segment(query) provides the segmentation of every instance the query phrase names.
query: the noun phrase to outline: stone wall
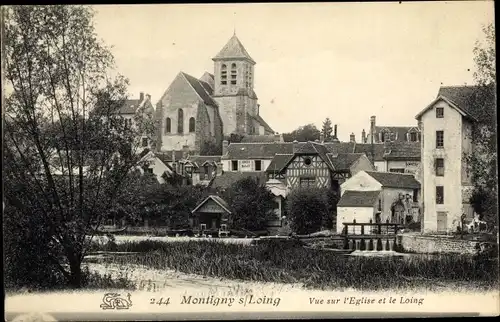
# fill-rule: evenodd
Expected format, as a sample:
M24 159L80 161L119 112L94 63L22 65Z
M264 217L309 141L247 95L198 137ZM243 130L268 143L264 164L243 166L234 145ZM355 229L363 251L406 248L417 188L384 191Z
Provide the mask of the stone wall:
M470 254L474 254L477 252L476 247L479 241L463 240L448 237L428 236L409 234L404 234L399 237L401 240L401 245L405 251L420 253L449 253Z

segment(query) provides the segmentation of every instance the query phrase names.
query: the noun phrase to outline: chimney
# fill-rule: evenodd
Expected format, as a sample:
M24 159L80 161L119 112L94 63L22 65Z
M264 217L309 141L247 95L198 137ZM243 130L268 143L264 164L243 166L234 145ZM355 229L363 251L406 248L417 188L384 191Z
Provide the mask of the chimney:
M187 145L183 145L182 147L182 151L183 159L186 159L188 157L189 153L189 146Z
M139 102L142 102L144 99L144 93L142 92L140 92L140 95Z
M222 161L219 161L216 165L216 175L217 177L223 174L223 165Z
M257 111L256 109L257 115L259 115L260 108L260 104L257 104Z
M335 124L334 127L334 136L332 137L337 138L337 124Z
M296 140L294 140L293 143L293 153L296 153L298 150L299 142Z
M361 135L362 135L361 138L362 142L360 143L366 143L366 133L364 129L363 128Z
M352 133L350 135L350 141L351 143L355 143L356 142L355 139L355 135L356 134Z
M150 94L146 94L145 96L147 101L151 101L151 95Z
M229 142L227 140L223 140L222 153L223 156L227 154L228 152L228 148Z
M324 143L324 134L322 133L320 133L320 137L319 141L320 143Z
M375 132L376 120L376 116L371 116L370 119L370 143L375 143L374 140Z
M281 142L281 135L277 132L275 132L274 137L274 141L277 142Z

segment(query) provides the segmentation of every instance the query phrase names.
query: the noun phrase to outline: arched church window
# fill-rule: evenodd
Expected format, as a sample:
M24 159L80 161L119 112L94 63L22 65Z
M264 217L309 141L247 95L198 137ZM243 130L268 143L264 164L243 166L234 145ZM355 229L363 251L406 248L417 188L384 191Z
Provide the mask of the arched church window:
M171 120L168 116L166 119L165 126L165 134L170 133L171 133Z
M221 83L222 85L226 85L227 83L227 66L224 64L222 64L221 69Z
M193 117L192 116L189 120L189 132L195 132L195 118Z
M183 111L184 110L180 109L178 111L178 133L183 133Z
M232 85L236 85L237 83L237 74L236 65L234 62L231 66L231 83Z

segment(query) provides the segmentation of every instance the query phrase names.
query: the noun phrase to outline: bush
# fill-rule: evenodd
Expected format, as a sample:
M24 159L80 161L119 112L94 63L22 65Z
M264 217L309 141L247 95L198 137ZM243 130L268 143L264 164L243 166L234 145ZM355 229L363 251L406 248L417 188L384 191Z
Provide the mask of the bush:
M318 231L325 227L331 228L333 221L333 208L332 204L336 202L329 189L317 189L302 189L294 190L289 196L287 202L287 212L289 217L291 230L300 235L313 233Z

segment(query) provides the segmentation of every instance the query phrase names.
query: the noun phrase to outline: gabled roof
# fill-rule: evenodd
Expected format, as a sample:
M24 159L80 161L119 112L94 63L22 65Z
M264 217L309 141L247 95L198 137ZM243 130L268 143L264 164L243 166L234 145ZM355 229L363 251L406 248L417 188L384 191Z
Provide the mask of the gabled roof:
M265 128L266 131L269 132L274 133L274 131L263 119L260 115L257 115L253 116L248 113L247 112L247 117L254 119L255 121Z
M440 100L446 101L451 107L456 109L462 115L475 120L474 112L471 105L474 99L477 92L478 86L444 86L440 88L438 94L435 100L419 113L417 114L416 119L420 119L421 116L428 110L434 106L434 104Z
M386 160L402 160L421 161L421 149L420 142L391 142L385 144L385 151L383 158Z
M201 167L203 166L207 163L213 165L217 165L221 160L221 156L213 156L189 155L187 159L193 162L197 167Z
M372 155L371 154L373 150L373 161L384 161L384 156L385 148L384 144L362 144L356 143L354 148L354 152L357 153L364 153L368 158L370 160L372 159Z
M119 114L135 114L141 102L139 99L130 99L125 101L123 105L118 111Z
M265 143L280 142L280 138L278 138L274 135L247 135L242 138L241 143Z
M212 60L223 59L246 59L255 64L255 62L250 56L240 41L235 34L229 39L229 40L226 44L221 50Z
M266 170L267 173L279 173L284 170L284 168L294 156L293 154L276 154L269 165Z
M414 176L410 174L395 173L389 172L384 172L364 171L369 175L380 183L384 187L397 188L401 188L416 189L420 188L420 183L416 180Z
M282 142L278 143L274 142L275 143L233 143L229 144L227 150L227 154L223 156L223 159L239 160L250 159L270 159L274 158L275 154L279 153L280 154L293 153L293 142Z
M338 203L336 207L373 207L377 201L380 195L380 191L345 191Z
M329 152L328 157L333 166L334 166L335 170L349 170L356 161L364 155L364 153L343 153L335 155L330 153Z
M230 208L228 204L223 199L216 195L211 195L206 198L200 203L198 205L195 209L192 210L192 213L196 212L196 211L204 205L207 201L212 200L220 206L229 214L231 214L231 211L228 209Z
M163 151L161 152L156 152L155 154L162 162L166 164L172 162L172 151ZM175 161L177 162L182 159L183 159L184 152L182 151L174 151L175 155Z
M180 72L192 87L205 104L213 106L217 106L216 102L214 101L210 95L210 90L211 88L209 84L205 82L201 81L190 75L183 72Z
M263 184L267 181L267 176L265 172L253 172L223 172L221 176L216 176L211 183L210 186L214 188L223 188L225 189L229 187L234 183L244 178L250 177L257 178L258 182Z

